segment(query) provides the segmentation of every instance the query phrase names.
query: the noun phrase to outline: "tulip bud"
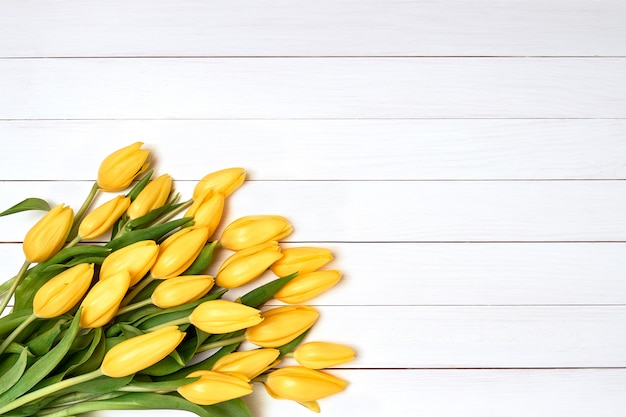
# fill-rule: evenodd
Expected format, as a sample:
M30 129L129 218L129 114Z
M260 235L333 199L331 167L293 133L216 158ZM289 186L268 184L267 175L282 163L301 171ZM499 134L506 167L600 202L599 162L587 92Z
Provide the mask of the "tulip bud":
M280 353L277 349L267 348L263 348L254 350L235 352L231 353L222 357L216 361L212 368L213 371L229 373L233 372L245 375L247 378L252 379L274 366L278 363L277 359Z
M83 328L95 328L102 327L114 318L125 295L129 287L130 281L130 277L127 271L122 270L105 280L97 282L90 290L81 304L82 312L80 319L80 326Z
M128 271L130 278L130 287L136 285L147 273L156 261L159 250L158 244L151 240L137 242L115 251L108 255L104 260L101 267L99 278L101 281L105 280L121 271Z
M283 257L272 265L270 269L279 277L283 277L298 272L300 275L315 271L330 262L333 258L331 251L329 249L313 247L293 247L282 250Z
M341 278L341 272L337 270L319 270L295 277L286 284L278 291L274 294L274 298L288 304L298 304L306 302L310 300L331 288L339 282Z
M237 398L250 394L253 390L248 378L242 375L234 373L230 374L204 370L200 370L192 373L187 376L189 378L200 377L200 379L192 383L180 386L177 391L181 395L190 402L201 405L210 405Z
M315 401L343 391L348 384L346 381L326 373L319 371L302 367L284 367L269 373L265 385L267 392L273 397L279 399L286 399L304 403Z
M253 344L264 347L279 347L288 343L306 331L315 323L320 314L313 307L307 306L282 306L265 311L261 316L263 320L261 323L247 329L246 334L246 339Z
M220 267L216 275L216 281L219 286L226 288L235 288L243 285L261 276L274 262L282 257L278 243L274 241L272 241L237 252L226 259Z
M208 195L201 199L195 200L184 216L185 217L194 217L194 225L197 227L207 227L209 231L209 236L212 236L221 221L224 205L224 195L218 193Z
M119 343L111 348L106 354L101 365L101 370L104 375L114 378L119 378L130 375L147 368L153 365L168 356L178 346L186 334L180 331L177 326L168 326L155 331L131 338Z
M237 251L261 244L273 240L277 241L289 235L293 230L292 226L284 217L275 215L256 215L254 216L246 216L238 219L229 224L224 230L220 239L222 246L231 250Z
M339 344L323 342L310 342L299 346L294 352L294 357L299 364L307 368L314 369L320 369L327 368L345 363L354 360L355 356L354 350L347 346Z
M143 144L142 142L137 142L133 144L115 151L104 159L99 168L97 182L99 187L106 192L113 192L120 191L127 188L136 177L146 171L150 163L148 150L140 149Z
M165 279L180 275L190 266L199 255L208 239L208 229L205 227L189 227L181 230L173 234L160 244L159 252L156 261L152 267L151 274L155 279Z
M142 216L155 209L162 207L166 202L170 194L172 187L172 177L166 174L164 174L149 182L143 190L138 195L130 205L127 212L130 219L134 219Z
M73 308L81 299L90 287L94 271L94 264L87 264L83 263L71 267L57 275L45 283L36 293L33 300L33 311L36 316L40 318L52 318L64 314Z
M27 261L32 263L46 261L55 254L63 247L70 232L74 218L74 211L69 207L61 204L54 207L41 218L27 233L24 239L23 246L23 250Z
M121 195L115 197L107 202L98 207L85 216L79 226L78 233L83 239L94 239L102 235L113 226L113 225L129 207L130 203L130 199Z
M244 182L246 175L244 168L228 168L208 174L201 179L196 186L193 193L193 199L196 200L207 194L219 193L227 197Z
M259 310L253 308L239 303L226 300L212 300L203 303L196 307L189 318L190 323L205 332L215 334L221 334L228 333L247 328L256 325L262 321Z
M153 292L151 298L152 303L157 306L164 309L174 307L198 300L208 293L214 284L214 280L212 276L206 275L190 275L171 278L160 283Z

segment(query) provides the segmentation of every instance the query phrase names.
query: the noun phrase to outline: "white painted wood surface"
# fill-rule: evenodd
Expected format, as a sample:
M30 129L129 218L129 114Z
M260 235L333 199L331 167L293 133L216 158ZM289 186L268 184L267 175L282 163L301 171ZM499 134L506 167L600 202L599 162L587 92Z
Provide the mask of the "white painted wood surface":
M246 166L250 179L229 201L226 222L247 213L281 213L293 220L296 231L283 245L315 244L332 248L345 277L333 291L313 301L323 315L312 336L354 345L359 359L331 372L352 381L346 393L321 401L323 417L337 417L349 414L445 417L620 416L626 415L626 278L626 120L626 3L619 1L420 1L224 2L210 1L104 2L0 0L0 210L30 195L78 206L90 186L101 158L116 148L141 139L156 153L155 169L175 176L177 189L188 196L196 180L209 171L230 166ZM9 278L21 264L21 239L38 214L24 213L0 219L0 275ZM247 399L255 417L310 416L310 412L293 403L272 400L260 390ZM93 413L92 417L187 416L184 412L114 412Z

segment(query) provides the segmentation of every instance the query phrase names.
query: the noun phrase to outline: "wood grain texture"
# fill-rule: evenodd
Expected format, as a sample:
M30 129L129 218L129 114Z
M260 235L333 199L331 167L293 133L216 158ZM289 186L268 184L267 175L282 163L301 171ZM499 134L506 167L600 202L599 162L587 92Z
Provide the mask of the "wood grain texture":
M2 152L12 158L3 158L0 168L0 177L4 180L94 180L99 159L113 150L140 140L157 155L158 161L179 180L196 180L201 172L233 166L245 166L251 180L500 180L555 179L626 179L626 140L626 119L570 120L469 120L465 119L427 120L369 120L93 120L79 121L53 120L0 121ZM81 156L65 163L68 146ZM198 160L190 159L190 152L199 152ZM24 169L24 165L36 165L39 169Z
M0 20L0 57L57 56L371 56L375 55L414 56L571 56L626 55L626 30L623 23L626 6L618 0L595 2L583 1L503 1L492 0L470 3L461 0L435 1L341 1L295 2L276 0L260 3L249 0L223 2L173 1L94 1L87 4L79 1L50 2L9 0L4 2Z
M180 59L25 59L0 61L0 119L241 119L380 118L384 119L423 118L624 118L626 114L626 58L586 59L542 59L536 58L486 59L482 58L400 59L384 58L326 59L314 58L292 59Z

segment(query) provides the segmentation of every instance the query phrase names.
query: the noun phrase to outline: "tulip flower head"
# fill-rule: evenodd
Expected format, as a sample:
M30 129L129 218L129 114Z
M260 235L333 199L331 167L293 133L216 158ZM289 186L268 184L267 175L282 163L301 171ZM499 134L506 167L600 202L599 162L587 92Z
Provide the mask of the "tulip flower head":
M226 300L211 300L203 303L196 307L189 318L190 323L205 332L215 334L224 334L247 328L258 324L264 320L260 315L259 310L239 303Z
M71 267L57 275L45 283L36 293L33 300L33 313L40 318L50 318L57 317L70 311L80 300L88 290L91 284L94 271L94 264L87 264L83 263Z
M296 305L292 306L287 306L277 307L263 312L261 316L263 320L261 323L247 329L246 334L246 339L250 342L258 346L265 347L279 347L288 343L306 331L317 321L319 314L313 307Z
M227 226L222 233L220 240L223 247L232 250L237 251L265 243L269 241L277 241L289 235L293 230L292 226L284 217L276 215L254 215L240 218L234 221Z
M158 244L151 240L146 240L134 243L113 252L106 257L102 264L99 277L100 281L105 280L121 271L128 271L130 278L130 287L136 285L146 274L155 263L159 250Z
M170 236L160 244L159 252L156 261L151 269L151 274L154 278L161 279L165 279L180 275L191 266L202 250L209 237L207 227L190 227L181 230Z
M188 378L200 377L200 379L189 384L183 385L178 388L178 393L190 402L201 405L210 405L241 397L252 393L252 386L247 378L243 375L235 373L224 373L205 370L189 373Z
M287 304L296 304L305 303L333 287L340 281L342 276L340 271L336 270L320 270L296 276L286 284L278 291L274 295L275 298Z
M259 277L275 262L283 256L280 250L278 243L274 241L270 241L235 253L225 260L220 267L216 275L216 281L219 286L226 288L235 288L246 284Z
M185 333L180 331L177 326L168 326L155 331L131 338L119 343L111 348L105 355L101 366L101 370L104 375L114 378L119 378L136 373L153 365L168 356L183 340Z
M296 361L301 365L307 368L314 369L320 369L327 368L349 362L355 359L355 351L347 346L335 343L321 342L310 342L301 345L295 350L293 355Z
M265 385L267 392L273 397L279 399L286 399L304 403L312 402L343 391L348 384L347 382L339 378L317 370L294 366L281 368L269 373Z
M105 280L97 282L89 291L81 304L82 312L80 319L80 326L83 328L97 328L105 325L114 318L125 295L130 285L130 274L126 271L122 270Z
M149 158L149 150L141 149L143 142L137 142L133 144L115 151L104 159L99 167L97 181L99 187L106 192L114 192L123 190L129 187L133 180L148 169L150 163Z
M151 296L152 303L157 306L164 309L174 307L194 301L198 300L208 293L214 284L214 280L212 276L208 275L187 275L185 276L173 277L162 282L156 287Z
M212 236L221 221L224 207L225 199L224 195L220 193L207 194L207 195L199 200L195 200L183 217L194 217L194 225L197 227L207 227L209 231L209 236Z
M247 378L252 379L274 366L278 363L277 359L280 353L277 349L267 348L234 352L224 356L216 361L212 368L213 371L229 373L233 372L245 375Z
M130 219L134 219L142 216L155 209L162 207L166 203L172 188L172 177L166 174L164 174L149 182L130 205L128 208L127 213Z
M296 272L300 275L315 271L333 260L333 256L330 250L325 248L309 247L293 247L282 250L283 257L271 266L272 272L278 276L283 277L292 274Z
M130 198L119 195L98 207L85 216L79 226L78 233L83 239L94 239L99 237L109 230L128 208L130 204Z
M201 179L196 186L193 193L193 199L196 200L201 199L203 195L219 193L227 197L244 182L246 175L244 168L228 168L208 174Z
M47 260L55 254L63 247L70 232L74 218L74 211L69 207L61 204L54 207L41 218L27 233L23 242L23 251L28 262L43 262Z

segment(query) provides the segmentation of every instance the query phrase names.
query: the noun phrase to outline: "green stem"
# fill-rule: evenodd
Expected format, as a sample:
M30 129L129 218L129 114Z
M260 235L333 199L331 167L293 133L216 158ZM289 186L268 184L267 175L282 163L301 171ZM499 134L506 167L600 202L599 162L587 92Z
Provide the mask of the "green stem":
M103 375L102 370L98 369L94 371L58 382L29 393L17 398L0 409L0 415L1 415L24 405L28 403L42 398L78 384L92 380Z
M14 329L11 333L3 342L0 346L0 354L2 354L6 349L24 329L36 319L37 319L37 315L32 314L24 320L19 326Z
M164 215L160 218L151 224L150 223L150 227L151 227L162 224L168 221L178 214L179 213L193 204L193 199L190 199L181 204L180 206Z
M11 298L14 294L19 284L25 275L30 265L30 262L26 260L23 264L20 270L16 276L11 286L4 295L3 299L0 303L0 314L2 314L7 306Z
M73 247L74 246L82 240L82 238L80 235L76 235L73 239L64 246L64 249L67 248Z
M69 417L76 416L75 411L75 407L79 404L87 405L87 409L90 404L98 403L98 401L112 399L126 394L125 392L113 392L100 395L84 393L84 399L78 399L73 402L67 402L61 405L54 407L49 407L38 412L35 416L38 417ZM79 396L79 393L75 394Z
M176 326L190 323L188 317L184 317L182 318L163 323L154 327L147 329L146 332L150 332L154 331L171 326Z
M215 342L209 343L203 345L198 348L197 352L203 352L208 350L225 346L232 344L239 343L246 341L246 337L244 333L243 335L221 340Z
M119 309L116 315L120 315L128 312L133 311L148 305L152 304L152 302L151 298L149 298L142 301L132 304L131 304Z
M148 275L135 286L125 297L121 302L120 307L123 307L129 304L139 293L155 279L152 275Z
M70 237L74 237L77 233L78 228L86 212L92 203L96 195L100 188L95 181L90 191L82 205L74 217L73 225L69 235Z

